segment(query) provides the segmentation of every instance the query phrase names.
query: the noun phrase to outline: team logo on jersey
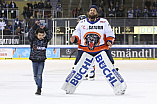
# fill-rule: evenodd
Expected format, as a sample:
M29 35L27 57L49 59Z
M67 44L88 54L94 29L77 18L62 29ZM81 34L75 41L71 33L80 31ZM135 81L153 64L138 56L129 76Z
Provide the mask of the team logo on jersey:
M87 33L86 33L84 37L85 41L85 44L88 46L89 50L94 50L94 49L98 44L99 46L101 36L100 35L100 34L93 32L89 32Z

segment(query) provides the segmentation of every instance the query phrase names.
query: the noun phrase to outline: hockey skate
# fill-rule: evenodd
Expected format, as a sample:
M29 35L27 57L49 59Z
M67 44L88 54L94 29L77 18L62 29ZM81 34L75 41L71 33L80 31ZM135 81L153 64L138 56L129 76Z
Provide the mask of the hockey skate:
M89 79L92 80L90 81L95 80L94 77L95 79L95 70L92 70L89 74Z
M123 83L113 89L113 90L116 96L117 95L124 95L127 88L127 86L125 82L123 82Z
M86 74L84 78L82 79L87 80L89 79L90 80L94 80L95 76L95 66L94 66L89 70L91 70L89 74Z
M119 68L115 68L117 72L119 69Z
M88 80L88 75L87 73L83 79L84 80Z

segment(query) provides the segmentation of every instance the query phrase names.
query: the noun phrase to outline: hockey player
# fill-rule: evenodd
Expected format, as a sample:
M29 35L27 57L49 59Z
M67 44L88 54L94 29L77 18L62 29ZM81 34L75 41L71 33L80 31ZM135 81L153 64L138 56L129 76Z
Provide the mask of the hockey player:
M95 75L95 64L91 65L93 66L90 70L89 77L90 79L94 79ZM74 65L76 65L78 62L82 54L82 49L79 49L78 47L78 54L75 61ZM110 49L106 49L108 50L105 50L109 58L113 65L114 65L114 61L112 56L111 53ZM78 41L76 35L75 33L74 35L75 31L73 34L73 37L70 38L72 44L73 43L78 43ZM85 15L81 15L78 17L78 21L76 22L80 22L79 21L84 19L87 17ZM110 42L108 39L107 44L108 46L112 47L111 39ZM88 76L88 73L85 77L86 80ZM120 69L116 68L117 71ZM97 17L95 18L98 18L98 14ZM96 8L98 11L97 7Z
M88 78L88 77L92 80L94 80L95 74L95 64L91 65L94 67L91 67L90 72L88 75L87 73L84 79L87 80ZM78 53L75 61L74 66L77 64L82 54L82 51L78 49ZM86 18L86 15L79 15L77 19L78 24L79 23L81 19L82 20ZM77 43L79 41L76 41L72 43ZM71 38L70 39L71 41Z
M89 7L88 18L82 20L77 24L76 29L73 33L73 35L70 40L72 44L73 42L76 43L78 43L78 50L80 50L79 54L81 56L74 70L71 71L71 72L66 79L64 84L62 87L62 89L66 91L67 94L71 94L75 92L76 89L81 82L83 77L88 73L90 68L92 67L93 61L95 58L97 65L98 63L98 67L102 70L103 74L113 89L115 94L118 95L123 95L125 92L126 88L126 84L120 74L116 70L113 65L114 64L114 60L113 59L110 51L109 48L112 47L113 41L114 43L115 36L108 21L106 19L98 17L98 10L97 6L93 5Z
M30 42L31 48L30 46L31 50L30 56L29 58L32 62L33 69L34 79L37 86L37 92L34 94L39 95L41 95L42 81L42 75L43 71L46 58L46 50L48 43L51 39L52 38L52 34L50 30L48 30L45 26L41 25L42 26L38 25L41 23L38 21L36 21L34 25L29 31L28 38ZM45 35L46 33L46 37Z

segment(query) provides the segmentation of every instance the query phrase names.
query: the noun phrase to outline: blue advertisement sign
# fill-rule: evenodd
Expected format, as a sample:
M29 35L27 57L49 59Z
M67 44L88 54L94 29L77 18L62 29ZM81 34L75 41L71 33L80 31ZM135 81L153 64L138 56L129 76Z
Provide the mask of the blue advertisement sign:
M29 58L30 52L30 48L29 47L27 48L13 48L13 58ZM47 48L46 53L47 58L60 58L60 49L58 48Z
M13 48L13 58L29 58L30 52L30 48Z
M46 57L49 58L60 58L60 49L58 48L47 48L46 53Z

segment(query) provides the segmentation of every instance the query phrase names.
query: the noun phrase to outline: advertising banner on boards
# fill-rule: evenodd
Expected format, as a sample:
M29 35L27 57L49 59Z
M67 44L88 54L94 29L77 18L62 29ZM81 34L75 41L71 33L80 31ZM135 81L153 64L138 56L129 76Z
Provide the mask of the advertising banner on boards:
M25 47L27 48L14 48L13 51L14 51L13 54L13 58L29 58L30 52L30 48L28 47L29 48ZM47 48L46 53L46 57L49 58L59 58L60 56L59 57L60 53L59 55L60 49L58 48Z
M156 54L153 48L111 48L111 53L113 58L154 58L155 55L157 58L157 53ZM77 50L76 48L61 48L60 55L61 58L69 58L71 56L73 58L77 56ZM157 49L155 50L157 51ZM75 50L76 52L74 52Z
M27 48L14 48L13 51L14 51L13 54L13 58L29 58L30 52L30 48L29 48L25 47Z
M46 53L46 57L49 58L60 58L60 49L58 48L47 48Z
M60 58L76 58L77 54L77 48L61 48L60 51Z
M12 58L13 56L13 49L11 48L0 48L0 58Z
M111 51L112 56L115 58L154 58L154 53L155 55L153 47L152 49L150 48L112 48Z
M157 48L153 47L154 48L148 47L144 48L143 46L143 48L139 47L138 48L134 47L115 47L111 48L111 53L114 59L115 58L157 58ZM29 58L30 52L30 47L19 47L15 48L15 47L10 48L6 47L1 47L0 50L0 58ZM47 58L76 58L77 54L77 48L71 47L73 48L66 47L68 48L62 48L62 47L60 48L48 47L46 53Z

